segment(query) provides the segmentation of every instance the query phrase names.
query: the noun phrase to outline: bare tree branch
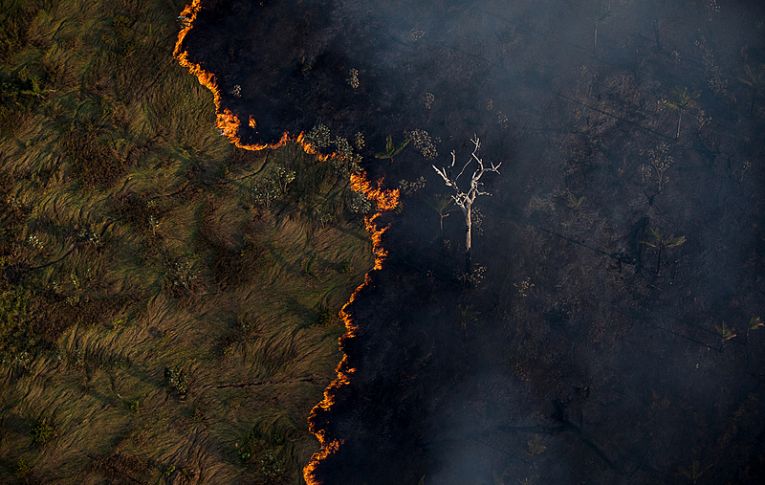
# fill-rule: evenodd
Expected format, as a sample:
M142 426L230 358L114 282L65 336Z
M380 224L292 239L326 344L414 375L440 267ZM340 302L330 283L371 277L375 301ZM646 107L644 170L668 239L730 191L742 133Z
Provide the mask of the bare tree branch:
M492 194L484 190L481 180L485 173L498 173L502 164L490 163L488 169L483 160L479 155L481 144L480 138L475 134L472 139L473 149L470 157L456 176L451 177L446 167L439 168L433 165L433 169L443 180L446 186L452 189L454 193L451 198L464 214L467 228L466 241L466 252L470 252L472 245L472 213L473 205L479 196L491 196ZM471 176L471 180L467 190L461 189L458 182L470 165L478 164ZM456 164L456 153L453 149L451 153L452 160L449 168L453 168Z

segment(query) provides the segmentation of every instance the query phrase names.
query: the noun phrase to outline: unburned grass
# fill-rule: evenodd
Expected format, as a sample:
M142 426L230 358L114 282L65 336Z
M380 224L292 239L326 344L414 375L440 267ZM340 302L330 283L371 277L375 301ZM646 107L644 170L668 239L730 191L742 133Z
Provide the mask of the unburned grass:
M344 209L349 189L346 177L291 145L267 155L238 152L216 132L210 96L170 58L181 2L0 0L0 283L0 481L45 482L299 483L301 467L317 444L306 428L305 418L332 375L337 359L336 337L343 331L334 315L372 263L362 224Z

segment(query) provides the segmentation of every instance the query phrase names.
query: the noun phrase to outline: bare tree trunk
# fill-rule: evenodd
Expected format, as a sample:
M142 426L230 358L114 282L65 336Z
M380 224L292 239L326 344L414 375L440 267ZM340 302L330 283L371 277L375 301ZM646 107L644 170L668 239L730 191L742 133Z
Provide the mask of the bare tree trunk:
M477 155L480 148L480 139L475 135L472 140L474 147L470 158L456 176L450 177L446 167L439 168L433 165L434 170L443 180L448 188L455 190L451 198L462 211L465 218L466 228L465 250L466 262L466 272L470 273L472 269L470 258L472 246L472 204L481 196L488 196L492 194L482 190L483 184L480 180L486 172L498 174L501 163L497 164L492 163L490 167L486 167L482 158ZM477 163L478 167L472 172L469 188L463 191L459 186L458 181L472 163ZM456 161L456 152L452 151L452 160L450 168L454 169ZM443 216L441 222L443 223Z
M472 207L468 207L465 212L466 226L466 252L470 252L472 248Z
M677 127L675 139L678 140L680 135L682 118L683 116L683 110L680 110L679 113Z
M465 212L466 224L466 240L465 263L465 272L468 276L472 269L471 251L472 249L472 205L468 205Z
M753 116L756 101L758 94L758 89L754 88L752 88L752 94L749 113L751 117L752 114Z
M657 18L652 21L654 34L654 38L656 50L662 50L662 47L660 35L660 22L658 18Z
M661 269L662 260L662 256L664 245L660 244L658 248L657 264L656 271L655 273L657 277L660 275Z

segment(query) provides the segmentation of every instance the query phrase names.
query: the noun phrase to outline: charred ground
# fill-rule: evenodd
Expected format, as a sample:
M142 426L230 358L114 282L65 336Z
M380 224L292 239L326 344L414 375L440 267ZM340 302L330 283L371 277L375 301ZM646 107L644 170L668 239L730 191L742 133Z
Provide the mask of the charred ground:
M385 241L392 257L351 309L362 331L345 349L358 372L322 425L346 444L319 469L326 483L750 483L763 473L763 291L763 146L764 12L755 2L639 2L499 1L363 2L339 1L207 2L188 46L193 56L218 75L228 94L223 103L244 117L255 115L256 128L245 128L242 135L262 142L277 139L283 131L306 132L329 150L356 144L367 169L402 188L405 203ZM473 260L486 267L484 280L467 288L461 279L461 215L449 214L443 234L438 227L445 191L429 165L445 162L452 147L462 154L472 133L482 136L486 159L504 162L503 173L490 187L495 196L482 203L483 221ZM395 149L410 141L400 155L386 157L386 138L390 135Z

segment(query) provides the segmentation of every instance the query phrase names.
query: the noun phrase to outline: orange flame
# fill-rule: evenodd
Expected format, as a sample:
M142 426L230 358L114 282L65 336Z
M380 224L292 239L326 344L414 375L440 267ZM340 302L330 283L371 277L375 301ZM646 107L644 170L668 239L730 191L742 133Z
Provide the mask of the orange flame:
M216 126L222 135L229 139L233 145L241 149L252 151L258 151L266 149L275 149L285 146L289 141L293 141L302 147L305 153L316 156L320 161L325 161L331 158L335 154L322 154L306 140L302 131L298 136L293 138L286 131L277 143L247 144L243 143L239 134L242 123L238 116L229 109L222 107L222 97L220 88L215 74L207 70L200 64L190 60L188 51L184 49L183 44L194 24L202 8L202 0L192 0L192 2L184 7L179 16L184 25L179 32L173 52L173 56L181 66L185 68L198 79L199 83L212 92L216 115ZM247 124L250 128L254 128L257 124L254 116L249 116Z
M251 151L281 148L291 141L299 145L305 153L315 156L320 162L339 157L335 153L323 154L306 140L303 132L292 138L286 131L277 143L249 144L243 143L239 134L242 123L239 117L229 109L222 107L222 96L216 76L201 65L190 60L188 51L183 48L184 41L191 30L202 8L202 0L193 0L181 10L180 17L184 24L178 35L173 54L178 63L198 79L200 84L212 92L216 116L216 125L222 135L238 148ZM364 276L364 282L358 285L340 311L339 315L344 324L345 332L339 339L340 348L346 340L354 338L359 330L348 309L362 291L371 281L370 272L381 270L388 253L383 246L383 236L389 226L378 226L377 222L382 213L398 208L400 193L398 189L384 189L382 179L374 183L367 178L366 171L350 174L350 187L355 191L362 194L369 200L375 203L377 212L363 220L365 228L370 235L372 251L375 258L373 269ZM334 404L337 391L350 384L351 378L357 369L350 366L348 355L344 353L336 369L336 376L325 389L322 400L312 409L308 419L308 429L318 439L321 449L312 455L302 472L307 485L316 485L320 483L316 475L317 466L328 457L338 452L343 440L329 438L325 429L319 428L315 421L319 413L329 411ZM253 130L257 125L256 118L248 116L247 126Z

